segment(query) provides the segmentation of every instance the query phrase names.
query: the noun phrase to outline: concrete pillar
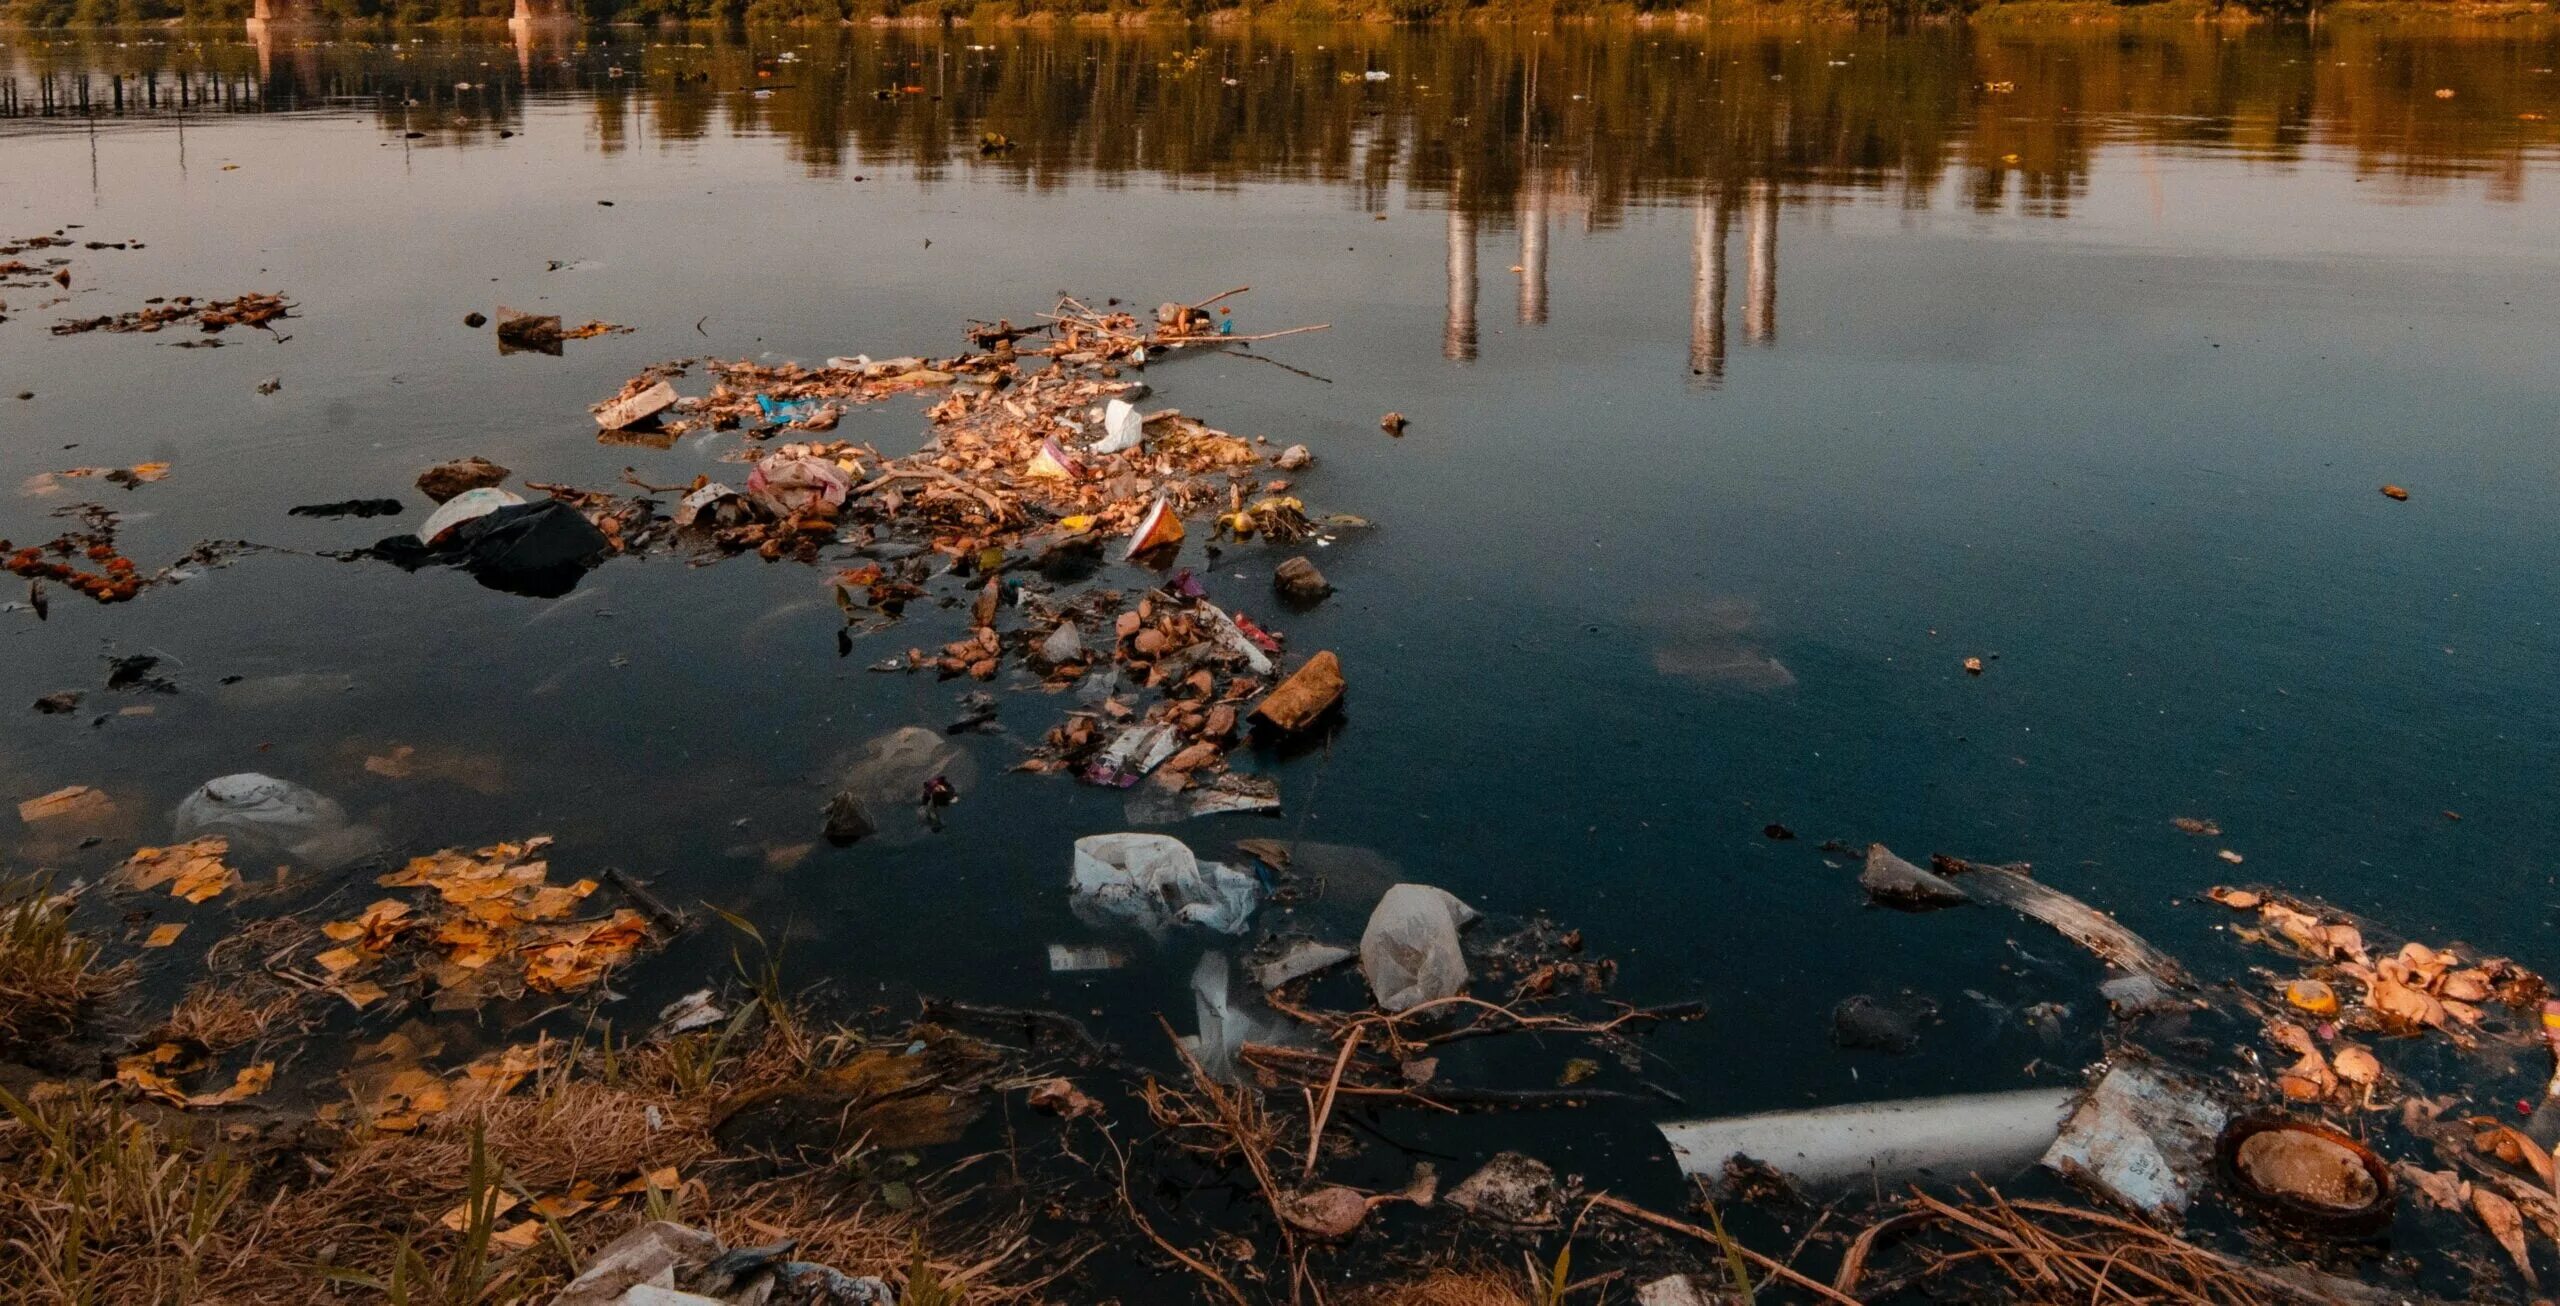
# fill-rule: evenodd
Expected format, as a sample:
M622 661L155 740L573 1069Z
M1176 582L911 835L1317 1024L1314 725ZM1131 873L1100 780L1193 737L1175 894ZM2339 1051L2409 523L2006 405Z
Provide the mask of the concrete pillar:
M1720 386L1725 370L1727 350L1725 319L1728 279L1726 251L1731 223L1731 204L1721 189L1698 203L1693 219L1693 280L1689 366L1692 377L1708 389Z
M1773 182L1752 182L1749 193L1749 245L1744 332L1747 341L1758 344L1775 344L1777 333L1778 194Z
M1462 207L1464 202L1453 188L1447 222L1447 262L1448 302L1444 333L1444 357L1454 361L1468 361L1476 358L1478 341L1477 308L1478 285L1476 220Z

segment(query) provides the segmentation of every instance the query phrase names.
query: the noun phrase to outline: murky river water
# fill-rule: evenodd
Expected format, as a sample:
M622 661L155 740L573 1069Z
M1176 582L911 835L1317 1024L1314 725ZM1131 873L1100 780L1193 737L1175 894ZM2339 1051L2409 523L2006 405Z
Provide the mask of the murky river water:
M874 660L961 634L962 612L927 607L841 656L823 569L623 558L549 602L315 554L370 543L397 523L288 517L297 503L413 492L422 466L477 453L547 483L681 482L717 466L703 447L600 446L583 408L655 359L953 352L967 317L1027 319L1064 291L1155 304L1240 286L1239 331L1332 324L1261 350L1150 368L1162 403L1317 453L1309 505L1376 521L1318 555L1340 594L1312 613L1270 613L1296 649L1337 649L1352 681L1348 722L1323 750L1263 759L1287 810L1176 827L1205 856L1254 834L1356 845L1502 916L1548 911L1624 962L1622 995L1707 1000L1711 1018L1659 1036L1657 1079L1702 1113L2019 1084L2089 1049L2089 965L2050 933L1987 910L1908 918L1863 908L1843 843L2021 861L2183 954L2221 947L2191 894L2224 879L2263 879L2547 968L2554 964L2560 337L2560 40L2547 33L2211 32L1212 31L1134 35L819 33L377 43L10 35L0 61L21 116L0 120L0 232L144 243L74 256L71 284L0 291L0 537L43 540L68 502L108 503L146 569L210 537L274 546L112 608L67 595L0 613L0 791L99 785L119 814L89 849L41 824L6 830L12 864L100 875L205 778L252 769L312 785L412 850L550 832L563 868L618 866L787 936L786 975L900 1009L914 990L1065 1007L1144 1047L1160 1010L1189 1029L1191 952L1093 976L1052 973L1047 945L1091 941L1065 902L1071 839L1128 825L1122 795L1008 770L1065 702L1005 693L1001 733L960 735L980 774L939 836L810 849L831 777L868 737L953 720L966 683L866 672ZM256 289L297 301L281 337L50 336L53 320ZM1902 1059L1832 1048L1831 1006L1908 987L1935 998L1942 1020ZM504 304L636 326L551 357L501 356L462 316ZM621 983L649 1003L727 967L732 939L701 932ZM1253 546L1205 561L1211 594L1262 611L1272 554ZM924 430L911 404L857 412L841 433L903 452ZM163 482L19 488L40 472L166 460ZM140 652L178 692L107 691L108 659ZM2003 1013L2051 998L2078 1012L2055 1044ZM1369 905L1351 893L1300 915L1348 939ZM42 716L30 701L76 688L79 711ZM409 776L365 765L409 745Z

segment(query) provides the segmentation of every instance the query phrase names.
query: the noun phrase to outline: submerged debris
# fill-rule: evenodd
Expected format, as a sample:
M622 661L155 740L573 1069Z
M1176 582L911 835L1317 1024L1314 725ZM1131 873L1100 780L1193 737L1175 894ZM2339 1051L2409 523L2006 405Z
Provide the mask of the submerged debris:
M54 324L52 334L62 336L102 330L114 333L151 333L179 323L196 322L205 333L218 333L233 325L270 329L272 322L290 316L294 305L277 294L249 293L230 300L201 300L185 295L149 301L145 308L89 319L64 319Z

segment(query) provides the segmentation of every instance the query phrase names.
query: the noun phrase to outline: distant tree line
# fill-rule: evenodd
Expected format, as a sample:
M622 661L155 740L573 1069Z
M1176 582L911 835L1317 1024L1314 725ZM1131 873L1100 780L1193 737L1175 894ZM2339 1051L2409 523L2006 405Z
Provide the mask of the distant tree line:
M1516 0L570 0L571 11L586 21L604 23L700 22L763 23L864 21L881 17L902 19L989 18L1153 12L1188 18L1237 7L1285 19L1383 15L1411 21L1460 16L1486 7L1531 7L1542 13L1667 11L1679 9L1736 14L1755 8L1800 12L1822 10L1878 20L1961 17L1997 0L1534 0L1523 6ZM168 21L237 22L249 16L253 0L0 0L0 21L33 27L114 26ZM392 25L507 18L513 11L513 0L304 0L328 19ZM2209 7L2229 7L2267 16L2298 17L2319 7L2319 0L2208 0ZM2121 8L2140 8L2163 0L2088 0Z

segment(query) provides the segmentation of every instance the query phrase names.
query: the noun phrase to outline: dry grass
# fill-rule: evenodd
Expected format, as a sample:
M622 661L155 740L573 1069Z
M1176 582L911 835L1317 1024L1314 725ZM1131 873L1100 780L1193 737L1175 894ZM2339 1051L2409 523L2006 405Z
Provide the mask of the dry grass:
M1443 1269L1435 1269L1419 1278L1379 1287L1349 1298L1349 1306L1534 1306L1517 1275L1504 1275L1484 1270Z
M268 982L263 984L206 981L193 985L158 1027L146 1036L145 1041L194 1041L212 1053L268 1042L278 1037L302 1032L312 1024L312 1014L305 1009L311 995Z
M890 1057L856 1033L813 1027L765 984L764 996L716 1029L630 1045L605 1032L583 1043L493 1051L474 1066L504 1083L418 1059L438 1043L403 1031L368 1048L347 1071L348 1102L323 1104L316 1118L281 1095L214 1114L179 1111L102 1086L44 1083L24 1098L0 1093L0 1300L53 1303L478 1302L544 1301L604 1246L646 1219L683 1219L740 1246L797 1238L802 1257L906 1285L903 1299L925 1306L995 1306L1033 1299L1067 1259L1031 1244L1021 1203L973 1201L968 1225L930 1212L941 1180L900 1170L898 1201L888 1202L873 1129L943 1118L964 1122L1011 1071L998 1050L928 1030L898 1036L936 1039L932 1057ZM68 1032L86 1008L128 981L131 966L101 966L97 945L69 929L67 903L24 885L0 902L0 1036L44 1039ZM216 1050L292 1044L323 1012L270 974L279 930L229 938L212 976L192 987L148 1037ZM757 1122L739 1111L766 1111L802 1127L788 1143L759 1149ZM396 1133L375 1124L383 1110L415 1127Z
M205 1278L224 1252L226 1228L241 1211L248 1169L224 1150L199 1148L191 1140L143 1120L103 1089L83 1087L24 1100L0 1091L0 1233L0 1275L14 1301L77 1302L199 1302Z
M68 898L52 895L45 884L21 880L0 891L0 1048L68 1032L93 1005L131 981L130 965L100 966L98 944L70 928Z

